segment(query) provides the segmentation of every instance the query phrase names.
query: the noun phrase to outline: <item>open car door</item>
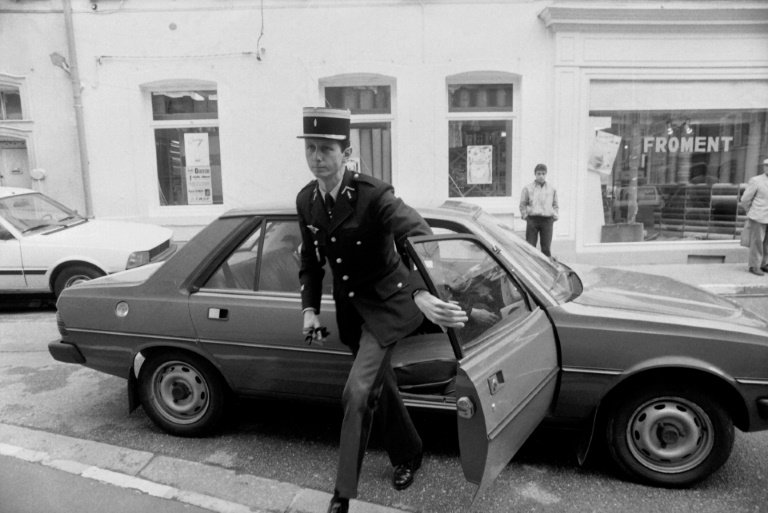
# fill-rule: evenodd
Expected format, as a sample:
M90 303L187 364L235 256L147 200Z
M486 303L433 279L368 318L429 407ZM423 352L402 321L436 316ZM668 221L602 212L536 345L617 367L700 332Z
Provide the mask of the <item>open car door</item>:
M441 235L409 238L409 254L426 281L431 293L443 300L457 302L469 315L470 319L464 328L448 330L458 361L456 384L457 417L462 467L467 480L479 485L475 498L479 497L504 468L551 408L555 393L559 368L557 345L553 328L546 314L515 278L494 255L495 251L478 238L471 235Z

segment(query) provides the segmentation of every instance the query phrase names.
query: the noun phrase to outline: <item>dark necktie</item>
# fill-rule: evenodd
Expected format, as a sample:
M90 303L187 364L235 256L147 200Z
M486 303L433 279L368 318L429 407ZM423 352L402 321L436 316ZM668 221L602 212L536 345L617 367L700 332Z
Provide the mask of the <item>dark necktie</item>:
M334 200L331 194L326 192L325 197L325 205L327 210L328 216L330 219L332 216L332 211L334 204Z

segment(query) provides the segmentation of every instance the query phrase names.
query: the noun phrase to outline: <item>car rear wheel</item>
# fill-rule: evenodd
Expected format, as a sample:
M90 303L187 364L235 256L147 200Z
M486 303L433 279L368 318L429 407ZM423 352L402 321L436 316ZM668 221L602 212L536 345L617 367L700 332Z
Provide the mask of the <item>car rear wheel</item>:
M57 298L63 290L78 283L104 276L104 273L93 267L82 265L70 265L59 272L54 282L54 293Z
M619 399L609 415L606 432L608 447L613 458L621 470L634 479L657 486L672 487L686 487L704 479L716 471L729 458L734 440L734 427L729 414L717 400L703 392L686 387L673 385L665 386L659 385L631 393Z
M209 362L193 354L180 351L170 351L151 356L142 364L138 379L142 406L150 418L165 431L173 435L193 437L203 436L213 431L224 416L228 391L222 377Z

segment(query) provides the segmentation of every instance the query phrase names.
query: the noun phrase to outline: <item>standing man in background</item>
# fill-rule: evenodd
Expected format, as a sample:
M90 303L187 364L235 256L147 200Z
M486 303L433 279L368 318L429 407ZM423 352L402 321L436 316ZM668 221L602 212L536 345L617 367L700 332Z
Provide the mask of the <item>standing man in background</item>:
M535 247L540 237L541 250L546 256L551 257L550 249L553 233L553 222L558 220L559 208L556 190L554 186L546 182L547 168L545 164L540 163L534 168L535 180L531 183L525 186L521 194L520 209L522 219L527 220L526 239L528 243Z
M766 237L766 230L768 226L768 159L765 159L762 164L763 173L750 179L741 200L741 204L747 213L750 227L748 272L762 277L768 270L768 266L766 262L768 258L768 241Z
M390 362L395 344L419 328L425 317L441 327L462 328L468 318L458 305L442 301L429 293L417 270L412 272L405 260L405 244L408 237L433 233L424 219L395 195L391 185L366 175L344 170L350 155L350 110L305 107L303 120L305 157L310 170L315 178L299 192L296 201L302 238L300 275L303 315L303 332L310 342L325 337L319 318L325 261L333 272L333 294L340 340L351 349L355 358L342 395L344 416L341 428L340 451L335 488L328 513L348 512L349 499L356 497L360 471L374 416L381 427L384 447L394 468L393 486L400 491L410 486L422 460L422 442L403 403Z

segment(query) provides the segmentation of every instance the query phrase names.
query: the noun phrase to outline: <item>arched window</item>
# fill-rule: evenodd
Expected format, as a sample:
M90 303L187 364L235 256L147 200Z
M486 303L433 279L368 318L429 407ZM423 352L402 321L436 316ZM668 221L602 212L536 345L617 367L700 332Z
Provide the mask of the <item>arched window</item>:
M446 78L447 96L449 184L449 197L498 197L511 195L512 150L514 111L514 90L517 76L502 72L471 72L451 76Z
M217 86L214 82L194 80L173 80L143 84L141 88L149 93L152 106L152 124L155 142L159 200L161 206L223 204L221 158L220 153Z
M327 107L349 109L352 115L350 137L353 151L349 166L352 169L392 183L392 126L394 119L392 103L395 91L395 78L374 74L352 74L324 78L320 83L325 103Z

